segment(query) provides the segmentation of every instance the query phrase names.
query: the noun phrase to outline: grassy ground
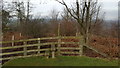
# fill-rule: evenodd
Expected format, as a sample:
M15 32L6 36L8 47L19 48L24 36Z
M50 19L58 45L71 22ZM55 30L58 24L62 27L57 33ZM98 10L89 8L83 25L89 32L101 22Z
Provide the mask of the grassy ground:
M108 61L110 60L104 59L92 58L83 56L81 57L76 57L64 56L60 56L62 57L58 57L53 59L52 58L48 59L43 57L35 57L25 58L15 59L8 62L3 65L4 66L117 66L118 65L118 61L116 60Z

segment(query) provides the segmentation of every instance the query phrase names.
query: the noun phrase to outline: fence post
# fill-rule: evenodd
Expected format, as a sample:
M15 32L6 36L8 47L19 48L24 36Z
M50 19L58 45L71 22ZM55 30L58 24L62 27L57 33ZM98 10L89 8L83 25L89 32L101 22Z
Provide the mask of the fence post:
M27 54L27 48L26 44L28 43L24 42L24 56L28 55Z
M83 38L81 37L79 37L79 49L80 47L79 52L80 56L84 55L83 54Z
M12 37L12 41L15 41L14 40L15 38L14 34ZM14 42L13 42L12 42L12 46L14 46Z
M38 38L38 45L39 43L38 50L38 54L40 54L40 45L41 47L40 42L40 38Z
M61 41L61 37L59 35L58 40L58 54L60 57L60 53Z
M46 58L48 59L49 57L49 50L46 50L45 53Z
M60 51L61 43L60 45L61 41L60 30L61 25L59 21L58 26L58 49L57 47L58 51L57 50L58 55L60 55Z
M20 37L22 37L22 34L20 32Z
M55 58L55 45L51 45L52 50L51 48L52 52L52 58Z

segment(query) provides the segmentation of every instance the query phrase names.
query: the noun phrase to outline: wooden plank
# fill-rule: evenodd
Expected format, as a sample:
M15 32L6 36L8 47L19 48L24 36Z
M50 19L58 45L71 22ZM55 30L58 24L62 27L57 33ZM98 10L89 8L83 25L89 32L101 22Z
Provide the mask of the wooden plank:
M100 54L105 57L109 56L108 55L99 51L96 49L90 46L87 45L83 45L86 47L94 51L99 54Z
M0 41L0 43L8 43L17 42L21 42L34 41L39 39L37 38L33 38L35 39L28 39L22 40L18 40L6 41ZM40 40L44 40L51 39L57 39L59 37L47 37L45 38L40 38Z
M16 54L20 53L24 53L24 51L17 51L15 52L4 53L0 53L0 56L5 55ZM37 50L35 49L33 50L27 50L27 52L33 52L38 51L38 48ZM45 49L39 49L40 52L41 51L45 51L51 49L49 48Z
M7 41L0 41L0 43L8 43L17 42L21 42L34 41L39 39L37 38L33 38L35 39L31 39L19 40ZM82 37L70 36L63 36L61 37L60 38L65 38L63 39L68 38L66 39L73 38L78 39ZM40 38L40 40L53 39L58 39L59 37L48 37L44 38Z
M14 52L4 53L0 53L0 56L5 55L16 54L20 53L24 53L24 51L16 51L18 52Z
M15 46L11 47L12 46L8 47L0 47L0 49L8 49L19 48L27 46L27 47L34 46L44 45L48 45L57 44L59 42L50 42L48 43L35 44L28 44L19 46Z
M62 42L59 44L79 44L79 42Z
M39 49L35 50L37 49L31 50L27 50L27 52L37 52L38 50L41 51L46 51L50 49L51 48L47 48L45 49Z
M19 51L15 52L5 53L1 53L0 55L7 55L14 54L23 53L25 51ZM87 47L93 50L98 53L99 53L104 56L106 56L106 54L101 53L94 49L90 47L86 46ZM68 48L64 47L66 48L60 48L63 49L80 49L78 48L70 48L66 47ZM36 50L29 50L26 52L33 52L38 51L38 49ZM49 50L49 48L47 49L40 49L40 51L44 51ZM74 53L73 51L72 53ZM66 52L65 51L65 53L66 53ZM68 52L67 51L67 53L68 53Z
M22 46L18 46L8 47L0 47L0 51L2 48L2 50L5 49L9 49L20 48L24 47L24 45L20 45Z
M71 39L69 38L74 39L80 39L82 37L78 36L79 37L75 36L62 36L59 38L64 39Z
M0 43L7 43L18 42L22 42L33 41L38 40L38 38L34 38L36 39L32 39L20 40L8 41L0 41Z
M51 39L58 39L58 37L46 37L44 38L40 38L40 40L44 40Z
M60 47L60 49L64 49L75 50L79 50L81 48L75 47Z
M59 52L62 54L79 54L79 52Z
M41 46L46 45L51 45L58 44L58 42L50 42L46 43L42 43L40 44Z
M49 45L58 44L58 42L48 42L50 43L46 43L36 44L28 44L19 46L7 47L0 47L0 49L11 49L18 48L27 47L25 46L29 47L34 46L38 46L43 45L41 46L45 45ZM61 44L80 44L77 42L61 42Z
M35 55L31 54L33 55L21 56L10 57L4 58L0 58L0 61L5 60L12 59L23 58L36 56L41 56L45 54L43 53L39 54L33 54Z

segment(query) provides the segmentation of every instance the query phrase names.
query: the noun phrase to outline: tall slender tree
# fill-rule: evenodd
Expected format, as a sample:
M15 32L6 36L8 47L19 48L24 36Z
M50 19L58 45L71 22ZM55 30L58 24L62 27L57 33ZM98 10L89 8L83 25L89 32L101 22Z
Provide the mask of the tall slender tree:
M9 23L10 13L10 12L6 10L6 5L5 1L2 1L1 4L1 9L0 14L1 12L0 16L1 14L1 19L2 25L1 23L2 27L3 32L6 32L8 29L7 24Z
M12 1L13 5L12 7L14 7L14 11L16 12L16 15L18 19L19 24L22 24L24 22L25 16L25 9L24 2L22 1L17 0L13 2Z

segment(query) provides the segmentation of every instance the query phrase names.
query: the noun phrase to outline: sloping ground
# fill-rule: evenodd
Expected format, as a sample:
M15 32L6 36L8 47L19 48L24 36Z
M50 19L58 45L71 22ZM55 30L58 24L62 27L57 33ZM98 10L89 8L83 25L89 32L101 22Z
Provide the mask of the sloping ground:
M90 45L100 51L107 54L109 57L114 58L118 57L119 50L118 47L119 49L118 43L118 39L116 38L108 38L95 36L93 37L91 37Z
M60 56L53 59L51 58L48 59L44 57L36 57L22 58L16 59L9 61L2 66L118 66L118 61L116 60L112 60L110 61L106 59L94 58L87 57L83 56L82 57L78 56L79 57L73 56Z

